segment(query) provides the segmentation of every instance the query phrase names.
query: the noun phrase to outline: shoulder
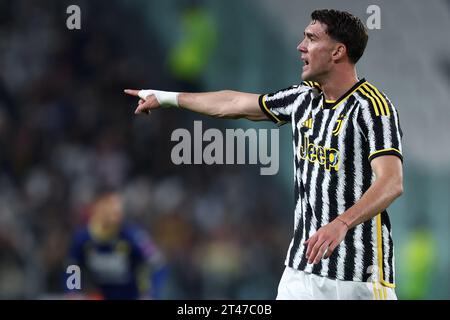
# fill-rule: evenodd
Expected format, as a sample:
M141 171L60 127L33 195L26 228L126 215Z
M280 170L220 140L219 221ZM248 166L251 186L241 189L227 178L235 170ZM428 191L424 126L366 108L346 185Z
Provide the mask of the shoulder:
M322 90L320 84L316 82L310 81L303 81L299 84L297 84L283 90L288 90L292 92L301 93L321 94Z
M132 224L127 224L123 229L123 235L128 241L132 246L133 248L145 256L151 257L157 250L157 246L150 235L150 232L136 225Z
M123 238L132 239L136 239L139 235L139 234L143 233L143 230L138 226L134 224L128 223L124 224L121 231L121 235Z
M321 92L320 86L318 83L310 81L304 81L299 84L292 85L286 88L279 90L275 92L264 95L269 99L277 99L282 98L293 95L299 95L305 93Z
M394 106L385 93L376 86L367 81L366 81L360 85L356 91L356 95L355 96L358 101L360 106L364 111L368 111L375 116L390 116L397 111Z
M123 228L121 233L123 238L124 238L136 244L139 244L145 242L151 241L151 238L149 232L148 232L142 228L134 224L126 224Z
M305 90L311 90L311 91L315 90L321 92L322 92L322 90L320 84L316 82L310 81L303 81L301 84L301 85L304 89Z

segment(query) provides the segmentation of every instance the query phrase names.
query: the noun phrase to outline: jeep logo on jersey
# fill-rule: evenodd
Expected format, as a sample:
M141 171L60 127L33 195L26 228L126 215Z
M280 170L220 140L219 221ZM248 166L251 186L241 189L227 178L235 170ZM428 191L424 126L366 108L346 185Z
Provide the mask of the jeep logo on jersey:
M339 157L340 159L339 151L333 148L328 148L320 146L314 144L309 142L309 136L304 136L303 143L300 147L299 152L299 156L304 160L308 159L309 161L313 163L317 162L327 170L330 171L333 169L338 172L339 168Z

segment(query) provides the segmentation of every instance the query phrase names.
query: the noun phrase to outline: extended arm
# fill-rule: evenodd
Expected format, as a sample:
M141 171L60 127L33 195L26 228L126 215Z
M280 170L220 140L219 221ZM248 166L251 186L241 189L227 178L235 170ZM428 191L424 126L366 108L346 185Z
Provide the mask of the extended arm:
M403 193L403 176L401 160L397 157L388 155L375 158L371 163L372 168L376 175L376 179L369 189L363 195L360 200L330 223L321 228L309 239L305 243L308 247L306 254L309 263L319 263L322 257L326 258L330 257L335 248L343 241L348 230L374 217L384 210L397 198Z
M136 90L124 90L127 94L141 98L137 107L135 113L148 113L152 110L161 107L173 106L182 108L205 115L222 118L228 118L233 119L244 118L255 121L268 120L267 116L260 109L258 101L259 95L255 94L226 90L222 91L203 93L178 93L159 91L154 91L148 92L143 96L142 91Z

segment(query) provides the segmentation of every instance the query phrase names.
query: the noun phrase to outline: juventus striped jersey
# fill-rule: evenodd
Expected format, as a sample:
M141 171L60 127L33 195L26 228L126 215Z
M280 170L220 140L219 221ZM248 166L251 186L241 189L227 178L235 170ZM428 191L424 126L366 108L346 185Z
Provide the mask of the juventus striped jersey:
M387 211L383 211L375 217L349 230L344 240L335 250L329 259L322 260L319 264L314 265L307 262L305 241L309 238L321 227L329 223L356 203L368 189L375 179L370 163L375 158L384 155L396 155L403 161L401 141L402 134L397 111L387 97L374 86L362 79L337 101L326 101L319 84L305 81L300 84L271 94L261 95L259 99L260 107L269 118L279 125L290 122L293 131L295 205L295 215L294 234L287 253L286 265L293 268L333 279L348 281L369 281L379 282L388 287L395 287L394 260L394 249L391 234L391 226Z

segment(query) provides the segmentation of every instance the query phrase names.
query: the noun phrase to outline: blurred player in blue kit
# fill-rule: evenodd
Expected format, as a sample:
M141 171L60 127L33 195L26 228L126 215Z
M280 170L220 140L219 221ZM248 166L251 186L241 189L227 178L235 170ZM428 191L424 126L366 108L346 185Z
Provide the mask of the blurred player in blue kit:
M101 299L161 299L163 287L166 281L167 270L161 253L146 231L137 226L127 222L125 218L123 200L119 192L109 191L99 196L93 205L92 212L87 225L76 231L73 238L69 254L69 265L79 265L81 272L81 290L68 290L69 295L86 297L91 298L95 297Z

